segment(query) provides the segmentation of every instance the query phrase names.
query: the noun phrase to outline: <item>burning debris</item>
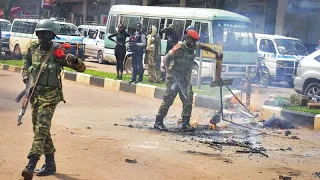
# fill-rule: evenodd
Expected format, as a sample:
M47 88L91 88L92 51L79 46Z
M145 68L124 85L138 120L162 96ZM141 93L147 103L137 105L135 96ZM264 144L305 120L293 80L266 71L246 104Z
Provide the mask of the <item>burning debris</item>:
M276 117L274 114L271 118L263 123L263 127L265 128L269 128L284 129L293 129L296 127L292 124L293 123L289 121L282 118Z

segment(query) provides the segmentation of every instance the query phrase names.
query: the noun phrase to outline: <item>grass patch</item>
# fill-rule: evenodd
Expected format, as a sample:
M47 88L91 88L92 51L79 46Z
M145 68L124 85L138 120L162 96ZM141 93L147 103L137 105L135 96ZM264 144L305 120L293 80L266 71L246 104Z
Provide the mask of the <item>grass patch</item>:
M301 112L315 114L320 114L320 110L318 109L308 109L307 107L293 106L286 106L288 107L284 107L284 108L289 110Z
M22 60L0 60L0 63L3 64L15 66L22 67L24 65L24 61Z
M199 90L195 87L193 87L193 90L196 94L210 96L210 97L219 98L220 93L218 87L213 88L207 85L203 85L201 88L201 90ZM106 78L115 79L117 75L114 73L100 71L88 69L84 72L84 74L88 74L94 76L102 78ZM23 67L24 63L24 61L22 60L0 60L0 63L3 64L16 66ZM144 80L143 80L142 84L147 84L165 88L166 86L164 82L158 83L152 83L148 81L148 76L144 76ZM128 75L124 74L123 76L123 80L126 81L130 81L131 79L131 75ZM223 88L223 95L226 95L231 93L226 89L228 88ZM66 67L63 69L72 72L76 72L76 71L70 68Z

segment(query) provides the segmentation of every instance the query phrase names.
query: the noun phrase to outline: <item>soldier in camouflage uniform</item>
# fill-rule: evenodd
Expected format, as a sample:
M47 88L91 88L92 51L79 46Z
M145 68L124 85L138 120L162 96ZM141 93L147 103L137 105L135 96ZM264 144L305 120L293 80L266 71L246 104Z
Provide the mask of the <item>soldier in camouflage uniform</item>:
M148 74L149 82L160 82L161 80L161 72L160 68L161 64L161 38L159 34L157 32L157 28L154 26L150 26L149 29L149 34L147 37L147 51L146 55L148 62Z
M32 107L32 118L34 137L32 147L28 155L29 163L23 171L22 174L25 180L32 179L37 162L43 153L45 156L45 165L38 171L36 175L41 176L51 175L51 174L55 173L56 169L54 158L55 149L53 143L50 132L51 122L56 106L60 101L64 101L62 90L61 77L61 69L65 66L76 70L80 72L84 72L86 68L82 60L70 54L60 57L56 56L56 52L61 46L52 42L56 35L59 31L59 27L52 21L48 19L44 19L39 21L35 29L39 42L32 43L28 49L28 51L24 58L25 60L23 71L23 81L26 83L29 77L32 79L31 84L36 87L30 100ZM34 82L39 72L40 66L48 54L49 58L41 73L37 84Z
M191 83L191 79L192 69L194 65L194 60L195 56L194 51L197 49L202 49L214 53L218 57L222 58L222 54L221 54L210 48L196 43L200 38L199 34L193 29L187 31L186 41L181 44L177 44L164 58L164 65L166 69L167 74L167 78L165 94L156 118L156 121L154 125L154 128L161 131L167 131L168 129L164 126L163 121L164 118L167 114L170 107L173 103L175 98L178 93L183 104L182 114L182 131L192 131L195 129L190 126L190 120L192 109L193 97L193 93ZM175 83L180 83L184 90L173 88ZM183 95L181 91L184 91L187 98L187 100Z

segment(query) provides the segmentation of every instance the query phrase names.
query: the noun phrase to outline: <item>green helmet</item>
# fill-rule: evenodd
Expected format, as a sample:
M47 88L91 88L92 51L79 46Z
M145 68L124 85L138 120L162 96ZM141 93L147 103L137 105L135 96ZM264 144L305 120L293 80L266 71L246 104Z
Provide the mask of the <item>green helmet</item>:
M50 31L54 33L56 35L58 34L59 30L59 26L51 20L49 19L43 19L39 21L36 26L35 30L36 32L41 31Z

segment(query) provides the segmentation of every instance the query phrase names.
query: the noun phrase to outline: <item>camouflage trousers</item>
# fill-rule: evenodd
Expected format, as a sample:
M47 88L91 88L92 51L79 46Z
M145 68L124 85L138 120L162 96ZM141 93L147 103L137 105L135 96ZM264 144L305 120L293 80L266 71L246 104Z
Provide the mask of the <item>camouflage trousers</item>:
M154 62L154 57L149 57L148 60L148 74L149 82L160 82L161 80L161 70L157 70L155 60Z
M186 96L189 99L187 100L185 99L182 93L178 90L171 90L171 88L174 83L174 82L170 80L168 81L167 81L165 93L160 107L158 113L159 116L165 117L167 114L171 105L172 105L178 93L179 93L179 96L183 104L181 116L184 117L191 117L192 110L193 96L192 86L190 85L188 85Z
M32 147L29 152L28 157L35 155L39 157L43 154L52 154L56 151L52 140L50 132L51 122L53 115L57 105L63 97L59 90L55 89L49 89L48 90L40 91L36 90L31 100L32 110L32 118L34 137Z

